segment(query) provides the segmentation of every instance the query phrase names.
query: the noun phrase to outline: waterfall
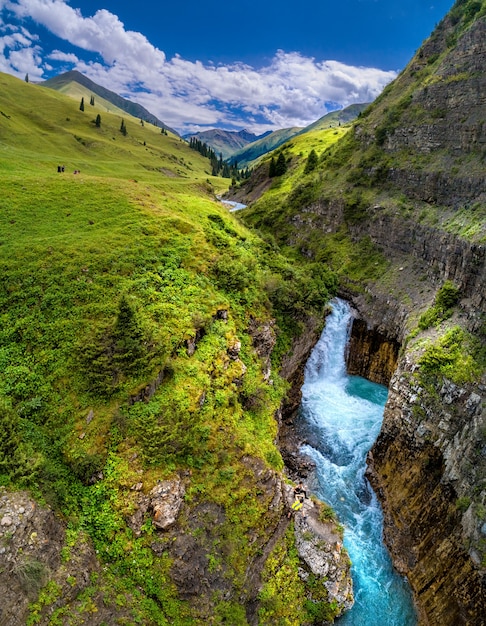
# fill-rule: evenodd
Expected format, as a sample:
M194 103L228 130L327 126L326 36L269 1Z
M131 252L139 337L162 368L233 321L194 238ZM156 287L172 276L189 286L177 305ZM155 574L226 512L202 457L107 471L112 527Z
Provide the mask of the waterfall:
M417 621L410 590L406 581L394 569L382 539L383 521L380 505L365 477L366 457L380 430L387 394L386 387L372 383L360 377L348 376L346 372L345 353L352 317L349 304L336 298L332 304L332 312L326 321L326 326L306 365L300 416L301 423L307 442L302 451L316 462L316 495L333 507L344 527L344 544L351 558L355 600L353 608L335 623L341 626L415 626Z

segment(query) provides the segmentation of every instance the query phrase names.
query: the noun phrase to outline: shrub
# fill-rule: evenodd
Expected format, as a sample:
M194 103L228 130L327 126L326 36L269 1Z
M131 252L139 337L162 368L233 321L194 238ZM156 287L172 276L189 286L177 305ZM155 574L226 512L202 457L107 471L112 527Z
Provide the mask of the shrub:
M317 166L318 162L318 157L316 152L313 148L308 156L306 164L304 170L304 174L307 174L314 170Z
M436 294L433 306L420 317L418 324L419 329L424 330L451 317L453 311L453 307L457 304L460 294L459 289L450 281L446 281Z

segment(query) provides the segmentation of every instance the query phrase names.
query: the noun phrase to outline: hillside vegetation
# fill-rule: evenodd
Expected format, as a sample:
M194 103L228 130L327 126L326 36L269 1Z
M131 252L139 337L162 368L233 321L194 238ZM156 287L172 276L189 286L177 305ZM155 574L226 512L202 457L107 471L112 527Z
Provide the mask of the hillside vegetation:
M208 503L225 511L203 556L207 567L230 587L225 599L217 594L198 599L197 620L213 619L215 623L246 623L240 597L248 566L259 555L259 537L274 520L268 516L268 500L254 497L255 479L248 466L252 457L269 470L282 470L282 460L275 444L277 427L274 415L286 390L277 373L278 363L309 313L321 314L336 285L333 275L322 268L295 267L236 221L214 197L225 182L208 174L209 163L177 137L126 115L124 135L119 115L102 112L99 126L95 125L97 110L85 101L85 111L65 95L1 74L0 79L0 274L0 418L3 435L0 444L0 486L28 489L39 499L61 513L68 526L65 554L76 554L88 536L105 567L76 600L70 599L59 582L51 581L31 607L28 623L64 623L67 614L74 624L103 605L123 609L128 623L193 624L195 607L180 597L170 575L169 547L161 548L160 559L150 547L157 537L149 521L138 537L128 525L142 481L145 494L162 479L180 475L189 476L185 500L191 508ZM296 601L290 605L278 599L279 588L267 593L265 612L291 616L304 611L303 583L296 577L297 559L290 563ZM269 328L277 341L271 381L265 354L256 350L250 329ZM189 534L194 532L187 519L180 522Z
M485 319L486 313L486 188L485 177L486 1L458 0L396 80L333 142L311 143L316 134L302 135L302 149L298 151L296 137L276 151L285 155L288 171L270 179L268 157L259 165L250 180L232 193L237 200L250 205L240 213L242 220L297 260L308 259L327 264L340 276L340 293L352 301L365 321L361 347L366 361L370 345L389 338L401 344L398 367L392 382L382 430L369 456L369 472L385 510L385 538L398 568L411 582L423 624L483 624L485 611L486 565L485 519L486 433L484 386L486 371ZM316 151L309 168L311 147Z
M76 70L72 70L53 77L39 84L45 87L56 90L71 97L79 100L83 97L94 106L104 111L121 114L127 114L166 129L174 134L178 134L141 105L123 97L94 82Z

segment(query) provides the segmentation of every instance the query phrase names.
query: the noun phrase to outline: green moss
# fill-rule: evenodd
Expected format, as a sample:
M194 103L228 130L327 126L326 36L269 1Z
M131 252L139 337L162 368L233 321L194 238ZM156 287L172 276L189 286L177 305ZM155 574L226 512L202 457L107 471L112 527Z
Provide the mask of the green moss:
M456 305L459 300L460 294L458 288L450 281L446 281L438 291L435 297L433 306L420 316L418 323L418 327L420 330L424 330L445 320L452 316L454 306Z
M459 385L476 380L485 369L486 361L485 349L475 338L459 327L455 326L446 331L437 341L428 344L419 360L422 376L443 376Z

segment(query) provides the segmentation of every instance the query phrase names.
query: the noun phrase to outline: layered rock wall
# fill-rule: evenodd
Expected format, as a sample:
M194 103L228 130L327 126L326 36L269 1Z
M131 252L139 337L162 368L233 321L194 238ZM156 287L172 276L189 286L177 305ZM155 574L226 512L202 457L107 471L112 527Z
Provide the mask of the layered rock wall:
M412 358L404 356L392 380L381 432L369 456L368 477L383 503L385 518L385 540L391 552L396 568L409 579L419 607L421 624L481 626L486 622L486 586L484 553L480 554L478 547L485 543L486 528L479 509L469 496L484 483L486 439L484 431L485 417L477 387L459 387L446 380L440 381L433 393L421 386L416 376L417 367Z

